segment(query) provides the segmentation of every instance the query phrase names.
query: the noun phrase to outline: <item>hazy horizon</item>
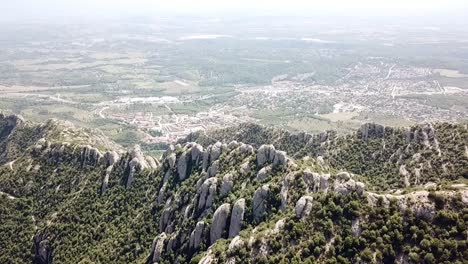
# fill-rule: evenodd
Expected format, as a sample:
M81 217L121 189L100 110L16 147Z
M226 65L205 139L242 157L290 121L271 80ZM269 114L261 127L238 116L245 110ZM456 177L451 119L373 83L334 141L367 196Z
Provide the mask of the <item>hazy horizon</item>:
M244 0L234 1L223 1L207 0L197 1L177 0L173 1L149 0L100 0L96 1L88 0L66 0L62 1L56 0L44 0L40 1L26 0L19 0L14 2L3 3L3 14L1 20L20 23L24 20L56 20L65 21L77 19L85 20L90 19L137 17L170 16L188 15L217 17L221 18L229 16L305 16L322 18L364 20L388 20L399 19L394 22L415 22L421 24L437 25L446 24L467 24L465 16L468 12L468 2L459 0L449 1L434 0L424 1L420 0L410 1L399 0L395 1L372 1L368 0L348 1L339 0L317 1L293 0L289 1L279 0L268 1L264 0L250 1Z

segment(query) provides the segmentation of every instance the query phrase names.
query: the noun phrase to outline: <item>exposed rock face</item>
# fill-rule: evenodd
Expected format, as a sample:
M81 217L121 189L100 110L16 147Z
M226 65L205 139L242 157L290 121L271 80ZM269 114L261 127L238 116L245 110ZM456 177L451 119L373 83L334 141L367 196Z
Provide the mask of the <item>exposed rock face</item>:
M170 168L172 169L172 167L173 169L176 163L176 154L174 153L170 153L166 160L167 160L169 167Z
M382 126L383 125L375 124L368 123L363 125L362 125L358 131L358 136L359 134L361 139L366 141L371 138L381 138L385 136L385 133L386 127Z
M231 217L229 232L229 236L227 237L231 238L235 236L239 233L241 229L241 225L244 218L245 206L245 199L240 199L235 202L235 203L232 210Z
M177 162L177 169L178 177L181 182L183 180L190 174L190 170L189 170L191 158L190 155L185 152L183 153L182 153Z
M118 153L114 151L109 151L104 154L104 158L106 162L106 166L110 166L115 164L116 163L120 160L120 157Z
M395 200L400 211L404 212L403 211L408 209L414 212L416 216L422 218L427 219L431 219L435 214L436 210L435 205L429 198L429 192L424 190L425 191L417 191L402 195L383 194L379 194L368 192L367 197L368 203L372 206L378 206L377 201L381 198L384 206L388 207L390 205L390 201ZM455 195L453 191L452 193L447 191L443 193L446 195Z
M204 221L198 221L195 228L192 232L190 237L189 244L190 248L191 248L195 249L199 247L203 240L206 225Z
M241 165L240 170L241 174L245 175L251 172L251 168L248 161L242 164Z
M151 253L152 264L153 263L159 263L160 260L161 262L161 257L163 253L164 249L164 245L167 238L167 237L166 233L163 232L154 239L153 242Z
M240 147L240 152L241 154L248 155L252 154L254 150L252 146L247 144L243 144L243 142Z
M229 245L229 250L234 250L239 249L243 247L245 243L244 242L241 238L240 236L235 236L232 240L230 244Z
M347 172L341 172L337 174L334 184L334 192L340 194L344 195L348 194L352 192L355 192L361 195L364 193L365 188L365 184L361 182L356 182L356 181L352 179L351 175Z
M52 263L52 252L50 246L49 240L46 239L43 234L40 233L35 236L34 237L34 248L35 252L34 263L43 264L47 264Z
M273 234L277 234L281 232L284 229L285 225L285 219L282 219L278 220L275 224L275 226L273 230L272 231Z
M267 184L260 187L255 191L253 199L253 218L254 222L259 222L263 216L266 212L267 204L267 200L269 193L269 185Z
M287 165L287 156L286 152L282 151L276 151L275 154L273 161L273 166L283 166Z
M104 157L97 148L92 147L88 145L88 146L83 147L82 153L81 154L81 158L82 166L86 164L90 165L94 165L98 164L103 157Z
M223 181L222 181L220 193L221 197L225 197L231 190L234 184L233 179L233 178L232 174L229 173L223 176Z
M111 173L113 168L113 165L111 165L106 169L105 173L101 188L101 194L103 194L105 193L107 189L110 176Z
M211 207L212 204L216 194L217 186L217 178L213 177L205 180L202 185L198 192L199 196L198 209L201 210Z
M302 196L297 202L295 208L295 213L298 218L303 218L308 215L309 215L312 209L312 207L313 197L309 196Z
M221 142L217 142L211 147L210 158L211 162L218 160L222 152L222 144Z
M157 169L159 166L160 165L158 161L152 157L150 156L145 156L145 159L150 169Z
M216 161L212 163L212 164L209 168L207 172L208 172L208 177L212 177L216 176L219 170L219 162L217 159Z
M361 228L360 224L360 220L361 219L357 218L353 220L352 219L351 226L351 230L353 234L353 235L358 236L362 235L361 234L362 229Z
M271 166L267 166L259 170L259 172L257 174L255 179L258 181L262 181L266 179L270 174L272 169Z
M204 150L202 146L196 143L193 143L193 145L191 149L191 158L193 163L198 165L199 163L203 161L203 158Z
M210 231L210 244L213 244L217 240L222 237L223 233L225 230L230 211L231 207L230 204L226 203L222 205L215 211L213 218L213 220Z
M312 173L309 169L305 169L303 173L303 178L308 187L307 190L309 192L313 192L315 193L321 191L325 191L325 193L328 189L329 184L328 181L330 177L330 175L329 174L325 174L321 175L317 173L313 172Z
M261 167L262 166L273 161L276 153L275 147L272 145L261 145L257 152L257 165Z
M399 172L400 174L403 178L403 180L405 187L409 187L410 185L410 173L407 171L406 166L407 165L401 165L399 169Z
M234 140L235 141L232 141L227 145L227 149L231 151L238 147L239 147L239 143L238 142Z

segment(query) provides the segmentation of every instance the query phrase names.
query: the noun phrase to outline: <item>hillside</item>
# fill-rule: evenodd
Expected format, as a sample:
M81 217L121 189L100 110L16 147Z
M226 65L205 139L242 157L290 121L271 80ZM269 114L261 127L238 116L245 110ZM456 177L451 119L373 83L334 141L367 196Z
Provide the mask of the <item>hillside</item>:
M194 133L179 144L169 147L160 160L146 155L136 146L126 151L106 138L97 130L86 130L55 120L42 124L29 123L16 116L0 116L0 236L0 263L7 263L323 263L465 263L468 259L467 233L468 203L467 171L468 167L468 126L442 123L404 128L392 128L369 124L352 134L341 136L331 131L316 135L291 133L252 124L204 133Z

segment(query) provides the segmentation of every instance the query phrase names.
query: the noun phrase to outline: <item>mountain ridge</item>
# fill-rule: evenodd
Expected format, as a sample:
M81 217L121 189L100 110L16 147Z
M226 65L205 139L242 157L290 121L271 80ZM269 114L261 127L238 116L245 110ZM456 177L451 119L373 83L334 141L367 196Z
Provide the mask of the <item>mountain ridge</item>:
M400 131L368 124L352 135L330 137L319 144L325 150L319 155L301 155L300 159L287 152L289 142L280 150L263 140L253 144L239 142L227 136L228 143L216 142L211 144L187 142L170 146L159 160L144 154L137 146L127 151L101 148L113 145L100 138L101 147L88 146L83 140L72 141L59 132L66 127L73 136L73 128L54 123L54 134L41 131L24 145L0 167L0 191L7 193L1 197L2 223L0 233L7 237L16 232L18 236L2 243L0 258L3 262L64 263L110 263L270 263L287 261L291 263L347 263L351 261L361 263L428 263L467 260L464 221L467 216L468 190L464 173L454 178L438 175L437 182L422 169L419 182L411 181L409 186L405 186L405 176L398 172L394 189L374 183L384 178L356 173L337 165L336 155L350 153L340 150L353 145L374 145L372 149L393 148L392 154L398 151L399 144L389 144ZM417 141L410 137L414 155L419 153L427 161L435 163L439 152L435 147L434 138L439 141L440 155L462 153L457 159L450 159L453 171L463 171L467 157L460 151L466 143L458 139L466 137L466 125L435 124L434 137L428 135L429 148L421 130L431 128L419 127ZM2 144L11 144L36 125L19 121L13 130L10 122L0 127L3 135ZM458 144L446 149L446 134L450 134ZM395 168L382 166L391 175Z

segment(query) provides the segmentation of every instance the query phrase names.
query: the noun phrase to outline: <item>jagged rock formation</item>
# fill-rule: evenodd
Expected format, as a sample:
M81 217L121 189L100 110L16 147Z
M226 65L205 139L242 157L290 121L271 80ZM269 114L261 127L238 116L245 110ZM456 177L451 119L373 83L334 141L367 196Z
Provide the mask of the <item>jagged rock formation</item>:
M205 222L203 221L199 221L196 225L195 229L194 230L191 234L189 244L190 248L194 248L195 249L199 247L202 242L206 226Z
M241 228L242 221L244 220L245 208L245 199L240 199L235 202L235 203L232 210L230 223L229 234L229 238L235 237L240 232Z
M210 229L210 243L213 244L217 240L222 237L223 233L225 230L227 224L227 220L229 216L231 207L230 204L225 204L221 205L215 212L213 218L213 222Z
M225 139L217 138L208 144L189 142L168 147L160 160L145 155L138 146L127 151L91 144L105 139L91 139L85 144L75 142L68 136L74 134L73 127L52 121L44 125L35 125L17 118L17 122L3 121L1 143L5 163L0 168L0 202L2 206L0 233L7 241L4 251L15 262L57 263L86 261L108 263L219 263L259 263L294 259L300 263L350 262L355 263L393 263L404 259L414 261L415 255L441 263L458 261L465 257L464 236L467 227L462 223L468 202L468 188L461 177L466 164L466 126L436 124L411 128L407 130L368 124L354 134L339 137L331 131L316 135L302 133L294 134L248 125ZM34 254L30 257L15 252L16 246L26 253L33 246ZM17 143L34 131L38 133L21 144ZM433 251L428 244L439 244L442 250ZM409 189L404 189L404 179L407 174ZM430 176L429 170L438 172L437 177ZM0 260L8 264L7 259L0 253ZM93 250L77 245L93 245ZM66 132L54 131L58 127L64 128ZM455 174L460 182L451 182ZM259 142L248 141L256 137Z
M263 216L266 212L266 201L268 197L269 193L269 184L268 186L267 184L260 187L255 191L253 199L253 221L256 222L260 221Z
M313 197L309 196L302 196L297 202L295 208L295 213L298 218L302 218L309 215L312 209L312 207Z

